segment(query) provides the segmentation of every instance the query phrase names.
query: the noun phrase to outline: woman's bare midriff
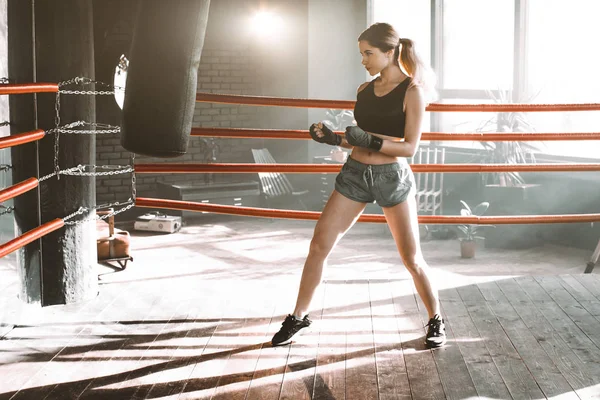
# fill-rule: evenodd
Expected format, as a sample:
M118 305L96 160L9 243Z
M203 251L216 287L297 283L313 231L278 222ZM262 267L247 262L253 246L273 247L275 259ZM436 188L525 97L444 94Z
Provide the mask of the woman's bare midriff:
M365 148L361 147L354 147L350 155L351 158L364 164L378 165L385 164L395 163L404 160L400 157L396 157L385 154ZM397 141L397 138L376 134L375 136L385 139Z

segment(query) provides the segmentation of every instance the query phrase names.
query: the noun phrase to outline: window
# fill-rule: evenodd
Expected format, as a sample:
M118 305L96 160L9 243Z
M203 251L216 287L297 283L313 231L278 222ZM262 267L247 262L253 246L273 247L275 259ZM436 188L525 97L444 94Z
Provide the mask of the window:
M600 13L600 2L596 0L571 0L567 6L564 1L554 0L529 0L527 76L526 84L528 95L535 96L532 102L541 103L600 103L600 54L593 39L600 38L600 25L597 20ZM531 113L529 116L539 132L600 132L600 112L562 112L560 113ZM545 143L548 154L592 158L600 158L600 143L580 141L554 141Z
M600 102L600 54L590 44L591 38L600 38L600 25L596 21L600 11L600 3L596 0L574 0L567 6L560 0L522 0L518 1L500 0L435 0L436 7L432 8L432 20L437 21L432 43L436 57L433 61L440 78L441 103L489 103L502 92L507 102L554 103L575 103ZM525 116L537 132L571 132L600 131L600 112L572 112L568 113L529 113ZM466 132L480 129L495 116L478 113L436 113L433 120L433 129L448 132ZM597 142L566 141L551 141L544 144L543 152L558 155L592 158L600 158ZM447 142L443 145L479 148L479 143Z
M372 11L369 25L376 22L385 22L391 24L397 31L400 36L409 38L415 42L415 48L423 61L431 65L431 2L427 1L395 0L371 0ZM427 118L422 129L425 131L429 131L431 127ZM367 80L374 79L367 74Z
M482 91L483 90L512 89L513 80L514 8L514 2L505 0L445 0L443 4L442 25L443 44L442 49L443 64L439 72L442 84L442 89L453 89L461 91L466 89Z

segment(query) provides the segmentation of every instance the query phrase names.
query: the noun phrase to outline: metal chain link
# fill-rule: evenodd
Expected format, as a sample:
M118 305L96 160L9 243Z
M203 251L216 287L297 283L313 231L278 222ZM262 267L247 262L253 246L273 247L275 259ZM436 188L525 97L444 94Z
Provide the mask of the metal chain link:
M102 166L90 165L80 165L58 172L58 175L79 176L106 176L123 174L133 172L133 168L131 166L109 165ZM42 182L57 175L57 172L53 172L38 179L39 182ZM111 171L101 172L94 171L98 168L112 169ZM93 172L84 171L88 168L93 169Z
M66 81L61 82L58 84L59 88L59 93L63 94L74 95L113 95L115 92L115 90L124 90L124 88L114 86L106 83L93 80L89 78L81 77L77 77ZM102 86L106 88L110 88L111 90L100 91L96 90L62 90L61 88L72 84L79 85L97 85Z
M53 172L38 179L38 182L42 182L48 179L57 175L57 173L55 172ZM80 169L79 165L78 167L74 167L67 170L65 171L75 171ZM59 171L59 175L61 172L62 171Z
M0 208L4 210L0 211L0 216L2 216L13 212L14 211L14 207L10 207L2 206L0 204Z
M96 210L114 208L112 207L120 206L124 206L131 203L133 201L130 197L126 202L115 201L115 202L100 205L96 205Z
M122 209L113 211L104 215L96 217L96 220L103 220L119 214L134 207L135 205L136 204L132 201L130 200L125 203L122 205L126 205ZM98 206L96 209L100 209Z
M85 207L81 207L75 212L70 214L63 218L65 225L71 225L75 224L72 222L68 222L66 221L78 215L82 215L84 212L88 210L89 209Z
M114 85L99 81L94 80L90 78L84 77L77 77L64 81L58 83L59 88L70 85L74 84L77 85L90 85L92 84L102 86L108 88L112 88L116 87Z
M105 134L120 133L120 127L107 124L99 123L90 123L83 121L77 121L70 124L65 125L62 127L52 129L47 131L48 134L58 133L77 134ZM71 129L76 127L88 127L93 129Z
M59 142L60 134L58 131L55 136L54 147L54 171L56 176L59 181L60 179L60 171L58 157L59 159ZM57 92L56 96L55 107L55 128L53 129L58 129L60 125L60 92Z
M92 91L72 90L60 90L59 93L67 95L113 95L115 91Z
M135 153L131 153L131 160L130 164L132 167L132 176L131 181L132 185L131 190L131 197L134 202L136 201L137 191L136 184L135 163Z
M133 170L132 166L110 165L101 166L91 165L79 165L73 168L59 172L63 175L78 176L109 176L123 174L132 172ZM96 172L96 168L101 168L110 169L110 171L100 172ZM86 171L89 167L93 171Z
M114 210L114 211L101 216L96 215L96 218L89 218L76 221L67 221L70 219L87 211L90 211L90 209L84 207L80 207L77 211L63 218L64 224L71 226L82 224L88 222L92 222L106 219L119 214L132 208L136 205L134 202L130 200L122 205L127 205L119 210ZM95 207L96 210L101 207Z

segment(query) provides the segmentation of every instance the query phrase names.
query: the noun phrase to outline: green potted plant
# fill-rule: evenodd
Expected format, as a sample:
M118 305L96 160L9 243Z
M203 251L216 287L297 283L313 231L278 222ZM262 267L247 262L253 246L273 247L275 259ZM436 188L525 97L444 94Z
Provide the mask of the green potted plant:
M490 201L493 205L490 212L495 215L519 215L535 213L538 209L537 200L543 193L543 188L540 184L527 182L520 173L516 172L481 173L482 181L482 196ZM543 144L539 142L529 142L525 141L515 142L480 142L484 149L484 156L480 162L494 164L530 164L536 162L535 154L543 150ZM526 248L540 244L536 232L538 226L504 225L488 235L485 242L486 247L507 248ZM527 118L525 113L519 112L498 112L489 120L485 122L478 128L477 132L521 133L534 132L535 128ZM488 94L495 103L502 104L510 103L512 99L507 91L498 90L494 93L488 90ZM522 100L516 99L515 103L529 103L532 98Z
M483 163L504 164L523 164L536 162L535 153L540 151L544 146L539 142L525 142L527 141L515 142L506 141L502 142L480 142L484 149ZM476 132L485 133L495 132L502 133L521 133L534 132L535 128L528 120L525 113L519 112L499 112L490 119L482 123L476 130ZM485 173L481 175L483 184L487 186L514 187L527 184L519 172L499 172L497 173ZM511 102L507 91L498 90L496 96L492 91L487 91L491 99L496 103L501 104L505 104ZM524 101L516 101L519 103L528 103L531 99Z
M475 224L462 224L456 226L459 232L459 238L462 258L472 258L475 256L476 246L476 239L484 240L484 238L477 235L479 231L487 226ZM464 200L459 200L462 205L461 216L480 216L484 214L489 207L489 202L483 202L479 204L472 210Z

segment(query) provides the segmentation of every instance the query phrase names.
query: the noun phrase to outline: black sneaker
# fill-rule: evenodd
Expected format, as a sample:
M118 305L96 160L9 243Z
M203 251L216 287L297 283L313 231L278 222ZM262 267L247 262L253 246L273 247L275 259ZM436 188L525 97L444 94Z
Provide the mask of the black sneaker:
M273 337L271 342L273 346L277 346L289 343L294 335L300 330L309 326L312 322L307 315L302 319L298 319L292 315L288 315L284 321L280 330Z
M428 327L425 343L428 348L438 348L442 346L446 343L446 337L444 321L440 315L436 314L433 318L431 318L426 326Z

